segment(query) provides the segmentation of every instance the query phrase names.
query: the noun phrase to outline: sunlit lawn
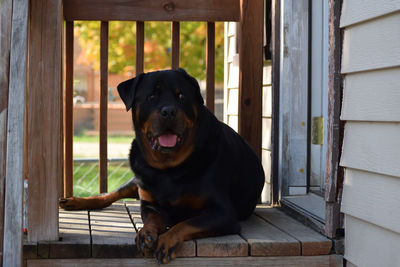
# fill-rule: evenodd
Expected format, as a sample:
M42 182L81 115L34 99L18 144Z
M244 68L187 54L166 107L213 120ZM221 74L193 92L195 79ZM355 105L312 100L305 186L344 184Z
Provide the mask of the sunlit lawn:
M97 195L99 192L99 166L97 161L92 162L78 162L74 161L74 172L73 176L74 184L73 188L74 196L83 197ZM128 180L134 176L129 166L128 160L124 161L116 162L108 162L108 193L116 189ZM132 140L132 136L109 136L108 138L109 148L113 144L127 144L128 147ZM81 135L79 136L74 136L74 144L92 143L98 143L99 137L95 135ZM89 151L89 158L98 158L98 149L94 149L92 157ZM83 157L78 154L74 154L74 160L81 158Z
M98 163L74 163L74 196L84 197L89 196L97 195L99 192L99 176ZM108 193L116 189L128 180L134 176L129 166L128 162L110 162L108 166Z
M98 143L99 141L99 136L97 135L74 135L73 140L75 142L80 143L78 142L85 143ZM123 144L125 143L129 144L132 142L133 136L110 135L107 139L109 144L110 143Z

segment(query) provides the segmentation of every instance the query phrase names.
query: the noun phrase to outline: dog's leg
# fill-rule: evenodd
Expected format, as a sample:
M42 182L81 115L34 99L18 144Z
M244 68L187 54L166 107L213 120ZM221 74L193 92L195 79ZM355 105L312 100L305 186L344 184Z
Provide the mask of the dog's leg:
M154 209L151 203L144 203L142 200L141 205L143 222L143 227L139 231L136 236L136 243L138 248L143 254L147 256L152 256L148 253L152 253L156 247L159 234L164 233L167 229L167 225L165 217L160 213Z
M137 185L133 182L133 178L119 188L113 192L100 195L92 197L77 197L59 198L59 206L67 210L73 210L96 209L101 209L106 207L110 205L114 202L120 199L125 198L138 198L138 189Z
M143 222L143 227L141 228L136 236L136 243L140 251L142 251L146 256L149 252L153 251L157 243L158 238L159 234L164 233L167 228L167 221L166 216L163 212L150 192L144 190L139 187L139 193L141 201L141 215Z
M176 257L176 252L179 247L184 241L199 238L229 234L235 234L240 232L240 227L236 218L230 216L222 211L217 212L213 211L209 213L204 213L204 214L179 223L170 228L167 232L159 235L156 249L154 255L158 264L167 263Z

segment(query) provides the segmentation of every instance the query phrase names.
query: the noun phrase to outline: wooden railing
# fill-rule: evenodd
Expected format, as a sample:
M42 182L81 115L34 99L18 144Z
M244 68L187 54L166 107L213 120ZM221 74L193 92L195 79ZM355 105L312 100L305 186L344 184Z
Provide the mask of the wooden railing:
M171 69L179 69L180 41L180 21L207 21L206 68L206 105L214 113L215 81L215 21L239 21L240 15L240 2L231 0L209 1L200 0L194 1L181 0L167 1L154 0L142 1L104 0L100 1L90 0L64 0L64 11L65 21L66 68L65 123L65 152L64 167L65 171L64 190L64 196L73 196L73 105L72 101L73 91L73 34L74 20L101 20L100 41L100 111L99 154L99 193L107 192L107 127L108 71L108 37L110 20L131 21L136 21L136 74L144 73L144 21L171 21L171 36L172 56Z
M0 188L0 214L4 213L4 225L0 219L0 240L7 240L2 245L3 266L23 266L22 248L23 196L22 188L23 177L28 177L29 182L27 207L28 215L28 241L36 242L40 240L58 240L58 198L61 194L61 179L63 168L65 172L65 182L64 195L72 195L72 100L73 78L73 20L96 20L103 21L103 35L108 32L105 25L111 20L124 20L137 21L137 49L138 53L136 67L137 71L143 71L143 57L144 33L143 20L173 21L173 46L179 48L178 21L209 21L208 35L213 37L213 21L239 21L239 45L239 132L260 156L261 150L261 104L263 0L66 0L7 0L2 2L0 11L1 31L1 46L0 61L5 63L0 70L1 95L0 110L2 115L8 114L7 120L0 115L0 132L5 134L0 134L0 159L6 158L6 163L0 160L0 182L5 185L5 190ZM207 44L208 48L207 65L209 97L207 97L208 105L212 102L213 60L213 39L209 38ZM63 23L65 19L66 65L66 95L62 97L62 58ZM106 51L107 38L103 37L102 51ZM179 63L178 56L173 56L175 68ZM102 156L104 160L107 153L102 143ZM102 76L106 79L107 70L102 66ZM65 117L65 123L63 128L62 121L62 113ZM103 106L102 117L108 111ZM106 59L102 59L103 66L107 66ZM62 148L63 137L65 145L64 152ZM173 54L179 55L175 47ZM102 86L107 83L103 79Z

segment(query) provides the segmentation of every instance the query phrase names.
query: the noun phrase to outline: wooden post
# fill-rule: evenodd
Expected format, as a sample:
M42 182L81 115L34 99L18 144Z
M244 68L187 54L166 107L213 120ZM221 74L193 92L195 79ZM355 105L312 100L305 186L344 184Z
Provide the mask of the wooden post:
M172 22L172 69L178 69L180 64L180 24L181 23L173 21L175 22Z
M272 50L271 48L272 71L272 125L273 123L272 132L272 151L271 160L272 164L271 169L272 195L271 203L278 204L280 198L279 181L279 96L280 86L279 84L280 78L280 16L281 0L272 0L271 15L271 31L271 42Z
M108 98L108 44L109 26L108 22L101 21L100 54L100 136L100 147L99 174L99 190L101 194L107 192L107 174L108 170L107 153L107 120Z
M264 9L263 0L240 0L240 15L239 38L239 119L238 126L239 133L251 146L260 159L261 157L262 105L262 96L263 38L263 21Z
M74 48L73 50L74 42L73 30L74 25L74 21L67 21L65 25L66 25L65 34L65 49L66 53L65 58L66 63L65 82L66 86L65 93L65 125L64 129L65 133L65 152L64 169L65 173L64 192L64 197L69 197L73 196L73 70L73 62Z
M62 97L62 31L63 27L62 6L62 0L36 0L31 2L30 15L29 68L28 66L29 76L27 98L28 161L27 166L28 190L28 240L34 242L41 240L58 240L58 199L61 194L61 187L63 175L63 124L61 119L63 106Z
M338 199L338 191L342 188L344 173L343 168L339 166L339 161L341 154L341 149L343 141L344 123L340 121L340 116L342 99L343 79L341 72L342 38L340 26L341 1L337 1L329 0L329 59L328 104L327 148L326 165L325 191L326 211L326 215L325 234L332 239L336 236L336 231L340 226L340 203Z
M136 24L136 75L138 75L144 72L144 22L142 21L137 21Z
M206 82L206 103L209 110L214 113L215 107L215 22L207 22L207 30L206 61L206 73L207 77Z
M3 266L22 266L23 217L23 189L24 133L25 99L26 80L27 46L28 12L29 0L14 0L13 2L11 43L9 85L7 138L6 169L5 194L4 228L3 245Z
M9 68L10 52L11 38L12 16L12 0L3 0L1 5L0 12L0 66L2 66L0 69L0 266L2 262L4 219L4 189L6 172L7 126L8 95L9 91Z
M7 115L8 105L9 83L9 67L11 38L12 18L12 0L4 0L0 9L0 34L3 38L0 38L0 66L4 66L0 70L0 265L2 262L3 241L4 213L4 189L6 172L7 138Z

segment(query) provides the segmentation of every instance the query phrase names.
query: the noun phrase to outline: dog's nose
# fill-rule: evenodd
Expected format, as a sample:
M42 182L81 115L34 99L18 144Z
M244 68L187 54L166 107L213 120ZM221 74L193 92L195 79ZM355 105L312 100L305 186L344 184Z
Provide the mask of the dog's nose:
M161 117L165 119L174 119L176 117L177 113L177 109L173 106L164 106L163 108L162 106L160 113L161 113Z

